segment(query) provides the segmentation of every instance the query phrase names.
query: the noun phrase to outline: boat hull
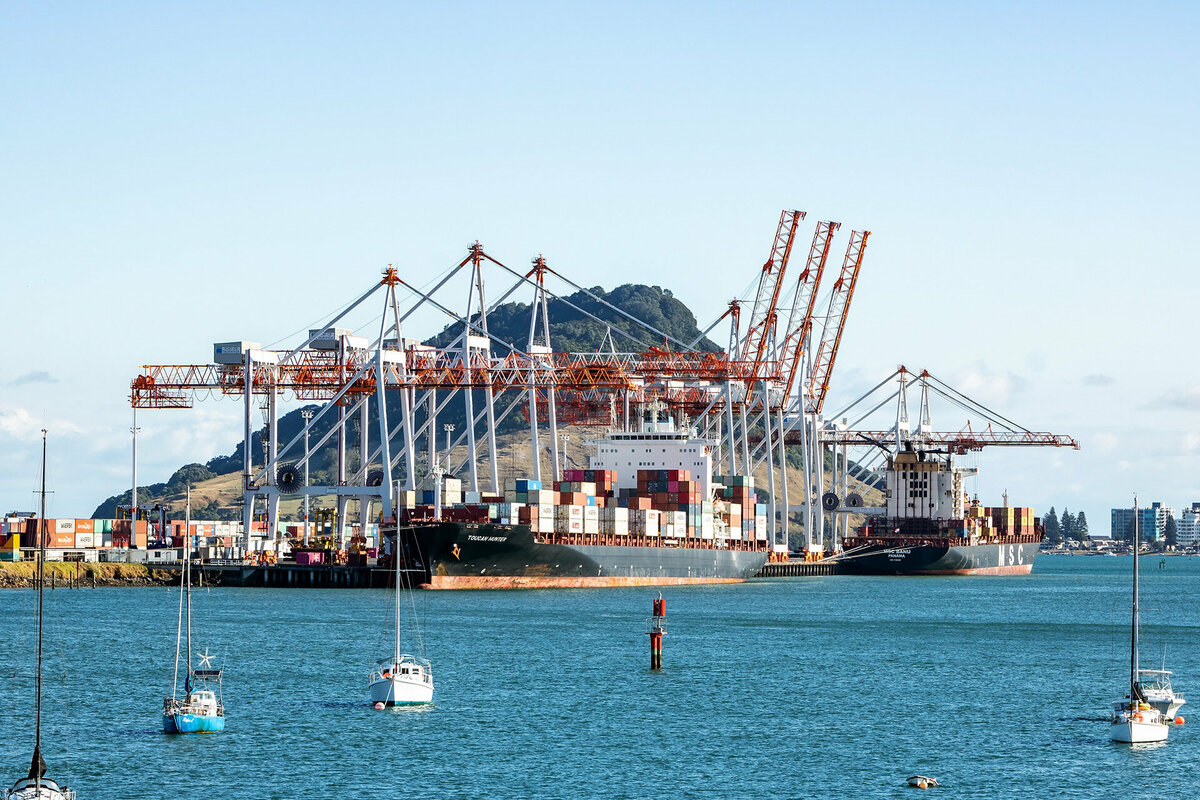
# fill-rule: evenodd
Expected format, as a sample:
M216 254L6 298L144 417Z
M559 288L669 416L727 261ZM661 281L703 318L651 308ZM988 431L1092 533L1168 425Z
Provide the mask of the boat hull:
M66 787L61 787L54 781L43 776L40 781L30 778L18 780L4 796L13 800L74 800L76 792Z
M1118 721L1110 724L1110 737L1112 741L1123 743L1147 743L1165 741L1168 737L1169 726L1164 723L1143 722L1129 719Z
M46 777L42 777L40 781L27 777L14 783L12 788L3 796L11 800L74 800L74 790L63 787Z
M427 683L403 680L399 678L393 677L373 681L369 686L372 704L381 703L388 706L397 705L417 705L431 703L433 698L433 683Z
M225 716L214 716L185 713L163 714L163 724L164 734L216 733L224 730L225 724Z
M537 541L528 525L434 523L400 528L408 562L421 565L425 572L424 587L434 589L482 589L571 588L703 584L744 581L760 572L769 554L763 550L669 546L661 539L649 547L630 544L566 544Z
M923 544L901 545L882 540L877 544L869 544L838 563L839 572L846 574L885 575L1022 575L1030 573L1039 547L1037 542L1017 542L994 544Z

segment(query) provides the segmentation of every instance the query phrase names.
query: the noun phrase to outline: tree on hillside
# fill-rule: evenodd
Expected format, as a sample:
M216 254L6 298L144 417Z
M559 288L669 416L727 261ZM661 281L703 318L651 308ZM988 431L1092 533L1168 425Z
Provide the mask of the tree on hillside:
M1057 544L1062 542L1063 538L1062 532L1055 509L1052 506L1045 516L1043 520L1045 534L1044 539L1051 544Z
M1085 512L1081 510L1077 515L1075 519L1075 532L1080 542L1088 540L1089 536L1089 530Z
M1168 516L1165 523L1164 536L1165 544L1169 546L1173 546L1177 545L1177 524L1174 516Z
M1075 517L1071 514L1067 508L1064 508L1060 523L1062 534L1065 539L1078 539L1076 531L1076 522Z

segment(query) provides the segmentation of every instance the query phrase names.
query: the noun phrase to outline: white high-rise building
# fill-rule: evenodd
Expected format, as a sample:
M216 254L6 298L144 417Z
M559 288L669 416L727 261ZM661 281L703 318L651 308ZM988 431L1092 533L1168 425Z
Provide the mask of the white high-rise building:
M1200 544L1200 502L1194 502L1190 508L1185 510L1176 517L1177 537L1177 544L1181 547L1190 547Z

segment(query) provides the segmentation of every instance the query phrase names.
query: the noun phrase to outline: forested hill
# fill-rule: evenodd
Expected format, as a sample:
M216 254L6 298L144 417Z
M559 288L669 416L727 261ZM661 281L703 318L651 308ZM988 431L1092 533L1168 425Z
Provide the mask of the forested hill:
M616 312L600 301L606 302L680 342L689 344L701 337L695 314L669 291L656 286L625 284L608 293L598 286L559 299L551 298L547 304L551 345L556 352L595 352L600 348L610 327L617 352L642 351L651 346L663 347L662 337ZM487 326L490 335L522 351L527 344L531 314L530 303L506 303L488 313ZM462 324L449 326L426 343L445 347L461 334ZM723 349L705 336L693 346L705 352L717 352ZM536 343L542 343L540 326ZM670 349L682 349L673 343Z
M547 306L551 345L556 352L595 352L601 348L610 327L616 351L639 351L651 346L665 346L662 337L605 306L604 301L686 345L700 338L696 317L689 308L662 287L628 283L607 293L599 286L558 299L549 299ZM241 470L243 445L237 441L229 455L215 457L204 464L193 463L182 466L166 481L139 488L140 506L178 496L187 485ZM488 330L494 339L524 349L528 339L531 309L528 303L502 303L487 315ZM332 443L315 453L311 465L313 485L333 481L336 448ZM289 442L303 427L299 408L279 418L279 441ZM128 504L132 493L129 489L102 502L93 513L94 518L114 518L117 504ZM462 431L466 414L462 402L453 402L440 413L437 422L454 424ZM198 510L197 518L234 518L236 510L223 501ZM462 334L461 322L448 326L425 343L445 347ZM513 413L501 424L501 430L511 430L527 424L521 414ZM317 441L335 421L332 414L329 419L318 420L311 440ZM252 433L252 447L256 460L260 459L262 427ZM707 338L701 338L694 347L714 353L723 349ZM399 403L389 401L389 419L398 419ZM356 469L356 448L349 449L350 468ZM418 426L423 420L423 408L414 418ZM496 355L504 355L503 348L496 344ZM476 403L476 409L482 408L481 397Z

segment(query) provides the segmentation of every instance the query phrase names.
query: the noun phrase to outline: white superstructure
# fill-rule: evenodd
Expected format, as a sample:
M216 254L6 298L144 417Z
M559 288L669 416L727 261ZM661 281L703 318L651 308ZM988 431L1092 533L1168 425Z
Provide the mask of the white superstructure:
M615 470L617 478L613 486L617 489L637 489L637 470L689 470L693 481L699 482L704 497L709 497L712 480L712 468L711 441L695 435L694 431L679 429L673 419L659 420L656 411L649 420L643 420L641 432L608 431L605 436L594 441L595 453L588 457L588 469Z
M886 516L894 518L923 518L939 520L956 520L965 517L966 497L963 486L964 476L974 472L969 469L953 467L947 455L946 460L918 451L903 451L894 456L891 469L886 471Z

